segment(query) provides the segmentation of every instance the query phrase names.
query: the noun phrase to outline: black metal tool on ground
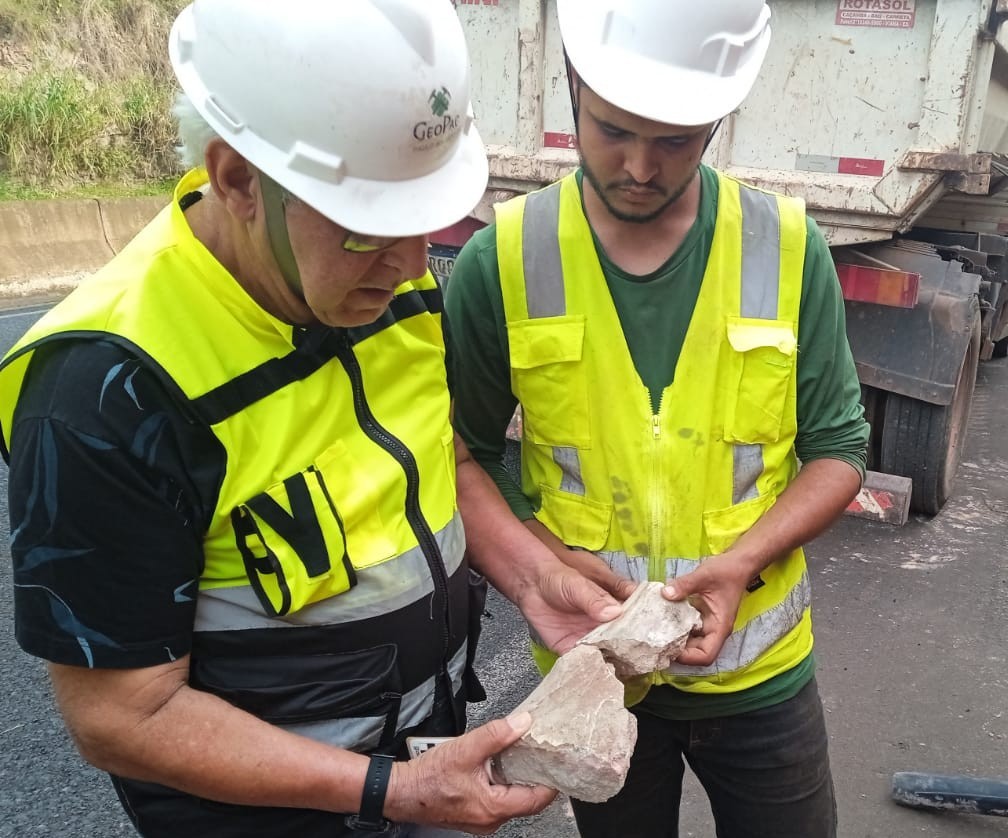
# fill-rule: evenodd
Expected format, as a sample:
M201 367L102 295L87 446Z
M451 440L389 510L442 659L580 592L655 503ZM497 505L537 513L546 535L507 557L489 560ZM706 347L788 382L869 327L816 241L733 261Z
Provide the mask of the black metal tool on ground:
M892 797L899 804L913 808L931 809L972 814L1008 817L1008 779L979 778L960 775L947 775L913 772L896 772L892 779Z

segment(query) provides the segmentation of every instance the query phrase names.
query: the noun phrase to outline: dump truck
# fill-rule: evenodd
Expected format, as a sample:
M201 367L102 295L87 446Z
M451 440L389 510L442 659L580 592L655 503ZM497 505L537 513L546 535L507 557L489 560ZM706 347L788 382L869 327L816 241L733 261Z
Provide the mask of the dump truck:
M862 403L872 428L868 469L912 480L911 510L935 515L949 498L964 446L979 362L1008 354L1008 31L1008 0L770 0L772 40L761 74L746 102L724 120L704 159L707 163L757 187L803 198L829 243L845 299L848 334L862 387ZM431 237L431 270L447 280L455 255L473 231L492 220L494 203L540 187L570 172L578 163L565 63L554 0L452 0L467 36L473 63L473 107L490 157L491 179L485 196L470 218Z

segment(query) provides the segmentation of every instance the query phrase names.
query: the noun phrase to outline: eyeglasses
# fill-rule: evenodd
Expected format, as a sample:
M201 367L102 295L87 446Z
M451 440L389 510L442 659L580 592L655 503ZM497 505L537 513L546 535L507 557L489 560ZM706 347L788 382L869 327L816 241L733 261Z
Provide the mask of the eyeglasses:
M348 230L342 244L342 250L358 254L371 254L387 250L402 240L402 237L392 237L362 234L349 231Z
M347 252L358 254L371 254L387 250L401 241L403 237L393 237L363 234L347 230L342 243L342 249ZM282 189L281 199L284 209L292 205L305 203L288 190Z

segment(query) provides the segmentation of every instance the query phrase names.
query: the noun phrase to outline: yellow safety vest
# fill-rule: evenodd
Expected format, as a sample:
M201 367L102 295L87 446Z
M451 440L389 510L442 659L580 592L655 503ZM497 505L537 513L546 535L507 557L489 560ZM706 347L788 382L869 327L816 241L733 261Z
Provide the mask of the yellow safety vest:
M803 202L757 190L721 175L716 227L705 275L672 382L664 391L657 415L634 365L596 253L574 174L555 184L497 207L497 245L509 345L512 389L523 409L522 484L541 521L567 545L597 553L618 573L636 580L663 580L690 572L703 557L724 552L763 515L795 475L797 330L806 234ZM707 668L674 665L653 679L693 693L726 693L749 688L797 665L811 650L810 594L804 555L799 549L773 563L749 588L719 659ZM540 647L533 649L542 668L552 665L550 654Z
M262 310L192 235L178 200L206 184L205 173L197 170L182 178L172 202L107 266L41 319L7 354L0 369L0 436L6 453L17 400L35 348L55 340L110 339L143 358L186 413L212 430L226 454L226 468L209 528L204 537L205 568L199 581L192 672L199 685L241 704L241 695L216 682L230 668L219 663L233 655L290 655L290 681L349 678L336 659L387 682L375 684L375 693L393 697L392 722L375 707L326 707L280 714L298 732L347 748L370 749L428 718L437 677L450 677L455 693L461 687L466 661L468 570L464 560L464 536L455 501L455 467L445 370L441 294L432 275L401 285L388 311L371 326L329 332L310 353L297 351L294 328ZM297 661L298 637L314 645ZM380 662L362 660L370 650L381 648ZM327 675L315 671L324 651ZM241 639L255 636L255 645L245 650Z

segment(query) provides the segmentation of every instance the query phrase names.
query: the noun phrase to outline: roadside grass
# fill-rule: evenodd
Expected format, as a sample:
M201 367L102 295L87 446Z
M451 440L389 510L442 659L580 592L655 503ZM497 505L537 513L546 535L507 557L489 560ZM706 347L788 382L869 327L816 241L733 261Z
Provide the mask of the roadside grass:
M88 183L54 186L28 186L12 181L0 172L0 201L23 201L90 198L138 197L157 195L170 196L176 183L175 177L158 180L140 181L97 181Z
M175 130L170 110L175 85L167 59L167 33L174 15L186 4L181 0L0 0L0 200L29 197L78 197L82 195L160 193L180 169L174 152Z

